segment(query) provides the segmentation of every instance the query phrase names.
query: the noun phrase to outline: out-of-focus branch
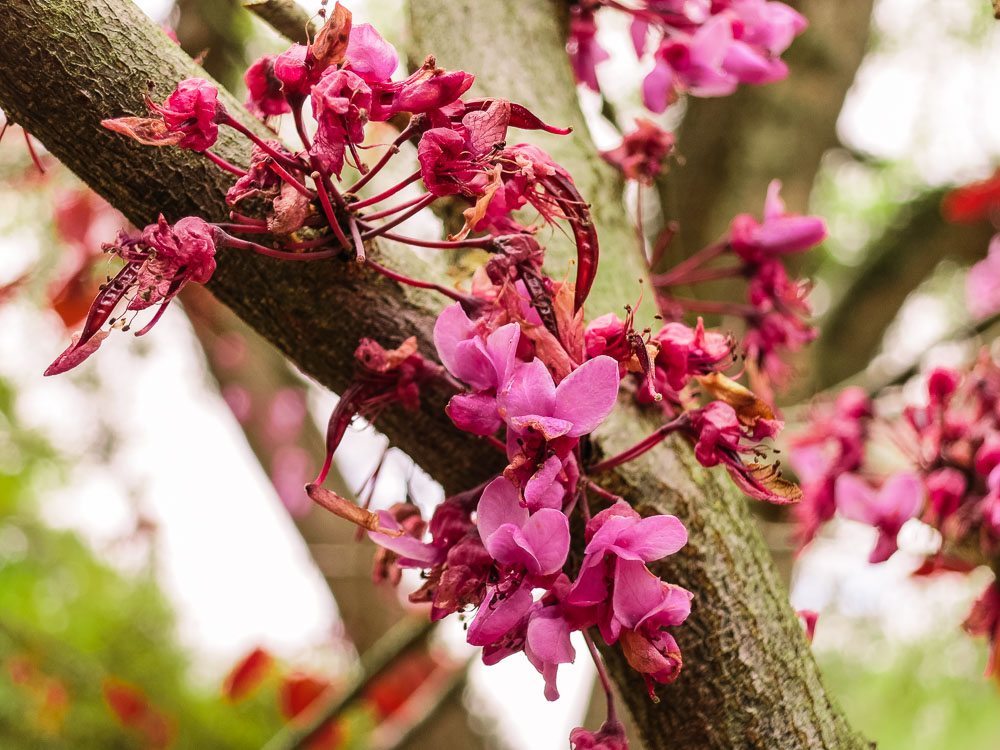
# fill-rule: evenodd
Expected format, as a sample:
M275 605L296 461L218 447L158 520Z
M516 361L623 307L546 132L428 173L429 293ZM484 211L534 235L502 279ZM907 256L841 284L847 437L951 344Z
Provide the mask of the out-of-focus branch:
M264 750L295 750L306 746L316 733L331 721L337 718L363 695L373 682L390 670L399 658L416 649L424 647L435 625L430 620L409 618L400 622L362 656L362 672L345 690L337 687L330 688L330 696L322 696L294 723L288 724L265 746Z
M878 350L886 331L909 294L931 275L940 262L947 260L968 264L984 256L993 230L988 223L964 225L946 223L939 212L943 191L934 191L913 202L883 235L873 242L866 261L861 265L834 307L821 323L821 335L816 345L815 382L819 388L827 388L862 371Z
M242 5L275 29L279 33L294 42L305 44L315 35L316 28L312 20L302 7L293 0L243 0Z

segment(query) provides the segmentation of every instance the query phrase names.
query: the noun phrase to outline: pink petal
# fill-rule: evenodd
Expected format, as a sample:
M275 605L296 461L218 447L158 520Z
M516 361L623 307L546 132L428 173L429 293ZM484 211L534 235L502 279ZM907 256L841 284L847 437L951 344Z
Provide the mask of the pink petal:
M467 643L476 646L486 646L499 640L516 626L529 611L533 603L530 587L521 587L495 604L496 588L491 586L487 590L487 594L480 606L467 634Z
M571 422L564 420L534 415L516 417L510 420L510 425L516 432L523 433L530 429L539 432L545 440L550 441L569 433L573 427Z
M561 382L555 392L555 410L553 416L573 423L573 427L567 434L571 437L577 437L592 432L609 414L616 402L620 378L617 360L605 355L601 355L585 362Z
M371 540L380 546L395 553L405 560L420 563L420 567L427 567L441 561L441 550L414 537L406 534L399 537L371 531L367 533ZM392 515L385 511L378 511L380 526L395 531L403 529Z
M665 584L648 570L642 561L617 560L614 578L614 588L612 601L614 614L624 627L634 629L648 615L656 610L663 602Z
M475 328L471 320L466 315L458 302L447 307L441 312L436 321L433 332L433 339L440 359L443 365L454 375L457 364L456 348L458 344L471 338L475 335Z
M558 457L553 455L546 460L543 464L527 482L524 487L524 498L529 509L533 511L543 508L561 509L566 490L557 480L558 476L562 469L562 462Z
M676 626L684 622L690 614L693 594L689 591L679 586L671 585L666 585L662 588L660 602L640 620L638 627L651 626L659 628Z
M477 524L481 538L486 542L503 524L512 524L519 529L527 522L529 515L528 509L521 504L516 487L504 477L500 476L489 483L484 490L477 507Z
M891 520L898 526L916 515L924 500L924 488L918 476L908 472L903 472L895 475L886 481L877 496L875 503L877 511L881 519Z
M837 509L845 518L875 526L879 518L875 506L875 492L867 483L855 474L841 474L836 480L835 493Z
M378 83L388 81L398 66L398 55L394 47L388 42L369 24L357 24L352 27L346 52L346 61L352 71L370 83Z
M515 323L509 323L492 332L486 340L485 350L494 368L497 378L493 386L496 387L507 382L510 378L515 362L515 357L520 339L520 326Z
M645 518L622 533L617 540L617 545L630 551L642 560L651 562L675 553L685 545L688 537L686 528L676 517L669 515L657 515Z
M459 429L477 435L484 436L494 434L502 423L497 412L497 405L495 397L483 394L460 394L452 397L445 411Z
M509 422L515 418L530 415L553 416L556 389L551 374L542 361L536 358L530 362L518 364L514 369L510 379L501 389L498 395L502 417Z
M573 584L570 591L565 600L568 604L584 607L602 603L608 599L608 588L606 576L606 568L601 556L590 556L584 561L584 566L577 579Z
M71 345L51 363L42 375L46 376L60 374L76 367L96 351L109 334L109 331L98 331L83 346L78 346L80 334L74 334Z
M523 538L526 548L537 562L537 570L532 570L529 566L529 572L540 575L547 575L559 571L565 563L569 548L570 539L568 518L559 510L545 508L534 513L522 528Z
M764 217L765 221L779 218L785 215L785 205L780 196L782 185L780 180L774 179L768 185L764 207Z

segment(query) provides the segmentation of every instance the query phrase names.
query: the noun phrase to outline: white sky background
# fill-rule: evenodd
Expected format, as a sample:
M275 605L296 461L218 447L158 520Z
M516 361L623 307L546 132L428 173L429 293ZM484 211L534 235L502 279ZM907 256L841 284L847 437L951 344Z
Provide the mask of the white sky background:
M260 643L303 665L334 660L335 608L320 577L224 404L210 391L186 321L179 311L169 312L144 342L114 334L76 378L40 378L41 371L67 343L59 323L16 303L0 309L0 372L17 383L21 417L49 433L58 447L72 455L75 446L92 435L99 417L127 428L127 444L105 465L77 465L69 483L45 499L45 515L53 524L81 529L97 548L125 567L135 562L141 551L114 543L135 525L134 502L159 525L156 556L161 582L177 608L182 638L200 658L203 673L213 679L250 648ZM934 184L983 176L993 170L1000 143L1000 32L990 31L973 52L960 38L987 9L986 0L879 0L875 22L895 39L864 65L840 122L841 137L850 145L878 157L908 162L918 179ZM907 638L958 623L975 588L946 581L927 590L904 582L914 563L903 555L878 568L867 567L868 529L845 525L835 537L819 543L800 568L794 598L797 606L819 609L832 604L847 614L879 616L892 637ZM520 656L475 675L479 696L502 696L504 713L519 720L505 723L512 746L529 750L562 747L585 702L591 672L584 649L578 648L579 667L560 676L564 700L548 706L542 696L542 680ZM368 433L352 435L339 454L351 484L357 486L375 460L382 439ZM0 243L0 281L13 276L27 253L37 253L37 238L25 233ZM397 454L379 492L381 502L393 502L410 469L406 458ZM625 37L613 30L602 39L618 60L632 59ZM387 17L386 4L352 2L357 20L366 20L367 6ZM835 647L839 634L821 621L817 644ZM155 18L171 6L167 0L139 2ZM920 548L922 530L907 528L903 547ZM102 384L97 395L77 386L95 373ZM316 394L317 413L325 415L332 397ZM427 481L417 483L435 501L441 493ZM928 595L939 605L928 614Z

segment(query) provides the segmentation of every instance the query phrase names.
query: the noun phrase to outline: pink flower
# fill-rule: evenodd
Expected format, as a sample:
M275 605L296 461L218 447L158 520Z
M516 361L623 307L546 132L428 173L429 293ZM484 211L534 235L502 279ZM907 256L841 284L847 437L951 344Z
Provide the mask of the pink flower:
M788 48L796 36L803 32L808 25L807 21L802 15L786 4L779 2L767 2L763 0L737 0L732 6L742 22L742 31L739 38L745 43L761 48L772 56L780 55Z
M663 112L673 100L677 89L685 89L698 96L721 96L731 94L738 86L738 79L723 69L723 63L733 40L731 21L724 16L718 14L699 27L691 35L679 33L665 40L656 52L654 69L646 76L643 85L643 101L652 112Z
M611 57L596 40L597 28L593 12L574 5L570 23L569 38L567 44L567 49L576 80L594 91L600 90L595 66Z
M559 571L565 562L569 547L569 529L567 516L557 510L543 508L532 514L520 501L517 488L505 477L497 477L485 488L477 508L477 525L484 545L492 557L502 565L522 568L530 575L545 576Z
M995 235L990 243L987 257L971 267L966 278L966 304L971 314L977 318L984 318L1000 311L1000 235Z
M749 214L741 214L733 219L730 226L730 245L736 253L749 262L759 262L776 255L800 252L815 246L824 240L827 235L826 223L820 218L786 213L780 195L781 181L775 180L769 184L764 210L764 220L762 224Z
M389 43L369 24L358 24L351 28L345 63L346 67L371 84L388 81L398 66L398 55L394 47Z
M582 727L575 728L570 735L570 739L572 750L629 750L624 726L618 721L609 719L595 733Z
M716 370L732 357L732 343L729 337L714 331L705 331L703 320L699 318L696 327L692 329L682 323L676 322L667 323L652 339L660 347L655 359L658 378L663 380L675 391L681 390L689 381L692 375L703 375Z
M703 408L690 412L692 425L698 437L695 447L695 456L703 466L710 467L726 461L726 454L733 455L741 450L740 442L744 435L743 428L733 407L720 401L713 401Z
M846 518L874 526L879 532L879 538L870 556L870 562L877 563L886 561L897 549L896 538L904 523L916 515L924 499L924 490L918 477L911 473L903 472L890 477L877 492L869 484L854 474L842 474L836 481L836 498L837 510Z
M613 643L618 637L622 627L635 628L665 603L657 594L650 598L649 579L661 584L645 567L645 562L653 562L678 551L687 541L687 532L679 520L673 516L661 515L643 518L626 503L621 501L594 516L587 525L584 538L588 541L581 571L566 598L567 605L578 608L605 608L597 617L606 642ZM638 591L642 602L630 598ZM638 611L645 604L648 610ZM672 624L679 624L686 615Z
M224 110L218 100L218 89L206 80L199 78L191 78L180 82L173 93L160 105L152 105L153 109L160 114L169 132L183 134L183 138L178 142L179 146L196 151L204 151L214 144L218 135L218 121Z
M447 71L437 68L433 57L426 59L424 65L403 81L370 82L374 96L370 118L375 121L386 121L399 113L420 114L438 110L457 101L473 84L474 76L463 71Z
M156 116L151 118L135 117L125 117L102 120L102 127L127 136L145 145L160 146L178 145L202 153L214 144L218 135L218 122L227 116L224 108L218 101L218 91L215 86L200 78L191 78L181 82L163 104L157 104L147 97L146 106Z
M497 98L484 110L473 110L463 116L460 125L449 128L434 128L424 133L418 146L418 160L423 181L429 192L439 196L459 194L472 197L484 194L490 181L487 173L493 171L493 164L496 159L495 146L504 142L511 117L511 103Z
M45 374L57 374L76 366L96 350L104 336L99 336L100 330L123 300L128 300L126 310L141 310L158 303L160 307L151 320L136 335L141 336L148 332L159 319L169 303L188 282L207 283L215 269L215 243L218 229L197 217L187 217L170 226L161 215L157 224L147 226L139 237L122 234L117 243L105 248L123 259L125 264L112 281L104 286L92 305L82 330L70 346L47 370Z
M310 154L318 161L321 169L339 176L343 167L346 144L358 144L364 142L364 127L367 121L367 115L372 105L372 93L367 83L352 71L331 67L326 70L311 90L311 101L318 126Z
M656 123L644 118L636 118L636 129L626 134L618 148L601 153L605 159L620 169L627 178L650 184L662 171L664 162L674 149L675 139L673 134L659 127Z
M314 72L310 63L308 49L305 45L293 44L290 48L276 57L273 64L273 73L280 83L285 97L291 101L295 100L300 103L309 93L310 88L318 80L319 72Z
M459 304L455 303L442 311L435 324L434 341L440 359L450 373L470 386L475 393L454 395L447 408L448 414L460 429L480 435L490 435L500 427L501 421L497 408L496 393L501 384L506 383L513 370L520 334L519 324L513 323L502 326L483 339L476 331L476 325L467 317Z
M282 84L275 74L274 67L276 56L272 55L265 55L253 63L246 71L244 79L248 92L247 106L250 111L261 117L275 116L291 112L291 108L285 98L281 88Z
M556 386L548 369L542 361L536 358L531 362L518 364L507 382L501 387L498 397L501 418L518 434L533 429L548 441L563 436L578 437L592 432L608 416L616 401L619 382L618 363L610 357L599 356L584 363Z

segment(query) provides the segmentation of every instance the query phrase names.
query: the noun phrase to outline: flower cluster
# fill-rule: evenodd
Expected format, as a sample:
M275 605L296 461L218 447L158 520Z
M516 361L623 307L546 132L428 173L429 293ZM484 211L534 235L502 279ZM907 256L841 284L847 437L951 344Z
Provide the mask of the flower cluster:
M631 16L631 37L636 55L641 59L648 55L652 56L652 68L643 81L642 94L646 107L654 112L662 112L683 92L705 97L722 96L733 93L741 83L763 84L783 79L787 74L787 66L779 57L806 26L806 20L788 5L770 0L717 0L713 2L691 2L683 0L637 0L630 2L615 0L580 0L573 6L568 49L577 81L596 91L600 90L596 66L610 57L597 40L596 14L605 7Z
M772 184L763 217L737 216L726 238L653 279L666 322L658 331L636 330L630 307L624 320L610 313L585 324L583 309L599 265L599 242L589 208L567 171L536 146L509 142L512 128L568 134L505 99L463 99L474 81L468 72L442 70L431 56L410 76L393 78L400 61L395 49L367 24L354 25L349 11L337 4L312 42L261 58L247 70L248 109L266 122L290 115L300 140L292 149L229 113L214 86L200 79L183 80L162 104L147 100L148 116L105 120L105 127L149 145L191 149L234 177L226 197L230 221L211 224L195 216L157 223L106 247L123 265L97 297L78 337L48 372L65 372L94 351L106 335L105 323L129 329L133 318L112 316L158 306L145 334L187 282L207 283L215 268L217 250L251 252L285 262L349 260L396 282L439 292L453 302L436 319L432 337L442 368L420 355L415 337L390 350L363 338L355 353L356 375L329 418L325 464L305 491L316 504L366 530L379 547L375 578L399 583L402 569L420 569L425 583L409 598L428 605L434 621L456 612L469 619L468 639L490 664L522 651L544 678L546 698L557 698L557 668L576 659L570 634L581 631L607 690L611 688L590 632L617 646L650 689L677 679L683 658L672 633L689 615L693 593L662 580L648 567L684 546L688 535L681 521L669 515L642 515L593 479L649 450L674 433L690 441L703 466L723 465L748 496L780 504L798 500L798 490L765 460L763 444L783 427L772 406L736 380L739 345L732 336L681 321L681 312L734 313L746 319L747 373L765 387L784 373L778 352L797 348L811 338L803 285L788 279L781 258L815 245L826 233L820 219L787 214ZM322 486L348 426L358 415L372 422L389 405L416 410L423 389L452 390L446 413L458 429L482 438L507 460L505 468L488 481L443 500L426 520L412 502L373 512ZM744 0L713 4L698 15L693 4L649 3L632 10L637 47L653 31L660 35L656 68L647 83L662 81L662 99L678 88L719 93L741 81L761 82L784 71L776 56L802 27L801 18L779 3ZM474 273L468 292L409 277L368 258L365 244L376 236L420 249L485 249L490 259ZM589 437L611 413L622 389L663 425L619 455L595 458ZM635 132L605 157L641 184L652 182L673 150L673 136L641 119ZM531 223L533 217L569 230L577 249L575 278L556 281L542 270L545 252ZM404 234L399 226L441 198L459 204L464 222L447 240L429 241ZM671 297L669 287L731 276L747 279L749 304L733 306ZM576 748L625 748L624 732L609 701L608 719L598 731L576 729L570 740ZM600 3L579 3L573 12L577 60L602 56L585 27ZM372 186L406 145L414 147L418 170L379 190ZM221 127L245 137L245 169L213 152ZM370 164L360 156L368 148L369 122L399 127L398 135ZM737 264L722 268L705 265L728 253ZM423 188L415 198L396 197L413 184Z
M473 318L457 303L442 311L434 330L435 346L446 369L466 387L451 399L447 411L458 428L488 437L502 430L504 439L495 443L505 451L509 465L485 485L445 500L425 525L412 505L400 505L379 514L381 525L397 534L374 531L369 535L393 556L380 564L423 569L427 583L410 598L430 602L433 619L474 607L475 612L468 629L468 642L483 648L483 659L489 665L521 650L544 677L546 698L557 699L557 667L576 658L569 634L597 626L608 645L620 642L630 663L652 684L673 681L681 668L680 651L668 629L682 623L690 610L691 593L658 580L646 565L678 550L687 540L683 525L673 516L642 517L621 499L591 517L582 465L581 442L603 422L615 405L620 383L619 361L604 354L590 356L564 342L583 340L580 319L573 314L570 285L551 289L558 339L544 328L525 286L507 278L476 290L485 303ZM578 508L585 521L583 563L574 577L567 566L571 538L569 518ZM560 356L552 357L553 345L561 348Z
M774 181L769 185L762 221L746 213L732 219L727 235L719 241L693 254L670 270L652 277L658 291L658 301L663 315L673 318L687 312L728 315L742 319L745 330L743 349L751 385L766 401L773 402L772 387L786 385L792 372L785 358L815 339L816 331L808 321L811 311L808 299L809 283L789 278L783 257L811 249L824 240L827 232L825 222L819 217L788 213L779 195L781 183ZM678 298L670 290L677 286L713 282L730 278L743 278L746 283L746 303ZM723 266L714 262L727 258L731 261Z
M282 260L313 261L352 256L373 271L405 284L434 289L456 300L465 299L454 290L407 277L366 258L365 243L377 236L415 246L445 249L481 248L500 253L519 244L516 237L534 230L512 214L531 205L545 222L566 221L578 243L577 308L587 296L597 264L598 243L586 206L568 174L537 147L524 144L506 146L509 128L536 129L564 135L570 131L547 125L521 105L498 99L462 100L475 79L468 72L441 70L430 56L415 73L399 81L391 78L398 65L398 53L368 24L353 26L350 12L338 5L312 43L258 59L247 71L248 107L264 119L291 113L302 145L295 153L229 114L215 86L202 79L185 79L161 104L147 98L148 116L128 116L103 121L104 127L147 145L184 147L200 154L236 178L227 195L231 222L210 225L198 217L183 218L170 229L164 221L110 249L126 263L96 299L83 332L49 370L53 373L72 368L95 350L106 334L99 331L120 302L127 299L129 311L167 302L188 282L207 283L213 271L215 247L247 251ZM393 231L418 212L445 196L467 203L465 226L448 241L428 242ZM420 170L369 197L362 193L407 142L415 143ZM359 155L370 122L382 123L408 117L408 123L372 166ZM248 140L248 168L235 165L213 152L221 127L231 128ZM388 204L404 187L421 180L427 192L417 198ZM345 165L361 176L344 186ZM316 123L307 127L304 112L310 111ZM268 243L253 242L252 235L267 235Z
M905 522L916 518L940 532L941 546L922 564L921 573L949 570L965 572L996 559L1000 546L1000 367L985 350L972 366L962 371L940 367L927 374L924 402L906 406L900 416L879 413L878 405L857 388L843 391L833 405L817 405L807 430L793 441L791 462L802 480L804 495L801 535L803 542L813 538L819 525L837 515L873 526L879 533L869 561L879 564L897 551L897 535ZM973 609L966 627L971 633L997 638L1000 615L995 582ZM888 448L895 451L894 470L886 472L876 457L886 461Z

